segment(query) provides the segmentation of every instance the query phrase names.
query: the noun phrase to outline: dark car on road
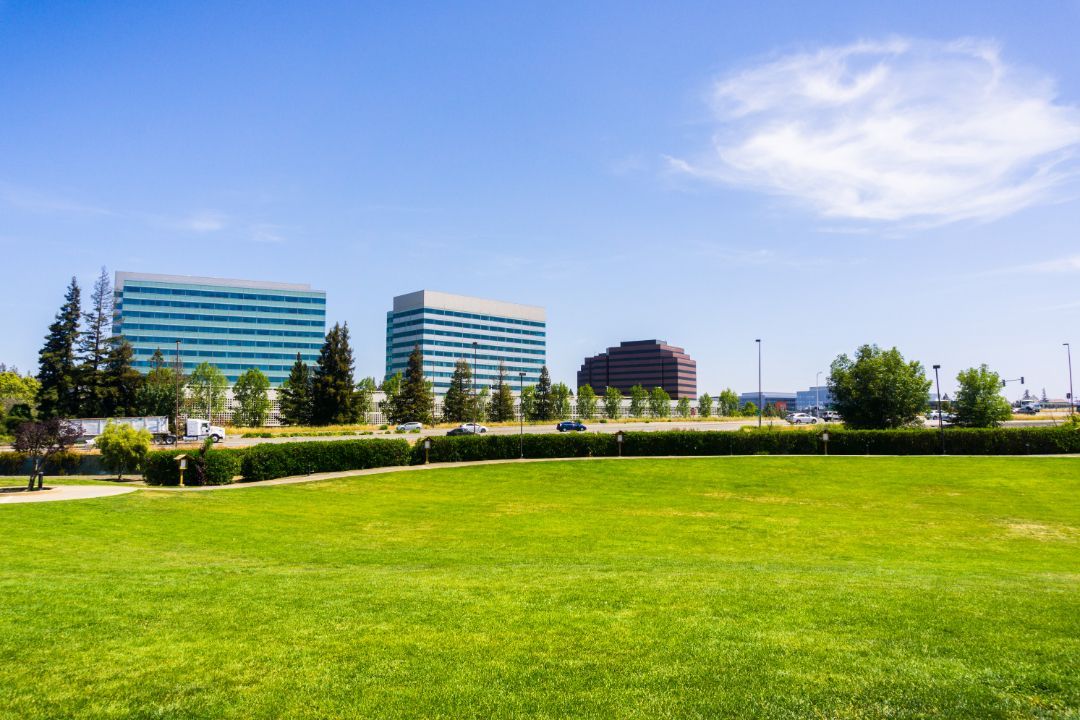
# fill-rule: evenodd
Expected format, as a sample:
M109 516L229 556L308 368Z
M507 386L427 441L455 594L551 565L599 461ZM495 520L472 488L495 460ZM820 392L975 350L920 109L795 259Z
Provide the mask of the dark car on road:
M472 435L476 434L473 430L467 427L457 427L452 429L447 432L447 436L451 436Z
M586 431L587 427L582 423L575 421L562 421L555 427L559 432L576 431Z

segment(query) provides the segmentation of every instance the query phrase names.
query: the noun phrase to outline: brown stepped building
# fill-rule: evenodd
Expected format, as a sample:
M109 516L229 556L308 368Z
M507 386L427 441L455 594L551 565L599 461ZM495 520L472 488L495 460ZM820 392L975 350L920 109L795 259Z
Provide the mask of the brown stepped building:
M648 390L659 385L674 399L696 399L696 362L686 354L683 348L668 345L665 341L652 340L622 342L618 347L609 347L606 352L585 359L577 375L577 386L590 385L599 395L609 386L617 387L625 396L632 386L639 384Z

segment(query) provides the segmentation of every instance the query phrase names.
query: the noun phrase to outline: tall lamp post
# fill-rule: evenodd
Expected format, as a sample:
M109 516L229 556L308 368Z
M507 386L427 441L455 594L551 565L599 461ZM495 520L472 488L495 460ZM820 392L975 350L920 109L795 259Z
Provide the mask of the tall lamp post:
M821 409L820 402L820 376L823 372L817 371L815 379L815 407L816 411L820 413Z
M943 411L940 387L939 371L940 365L938 364L934 364L933 368L935 372L935 379L937 390L937 397L939 429L941 440L941 454L945 455L945 438L943 426Z
M525 372L519 372L519 416L520 420L519 443L519 458L523 460L523 430L524 416L523 393L523 385L525 374Z
M761 346L761 338L755 340L758 351L758 409L758 427L762 427L762 415L763 409L762 404L763 400L762 385L762 381L761 377L762 373Z
M1075 398L1073 390L1072 368L1071 361L1071 348L1070 343L1067 342L1062 344L1067 348L1069 383L1069 405L1070 415L1074 414Z
M176 345L175 368L174 372L175 378L175 403L174 430L177 437L181 436L179 424L180 410L180 387L182 370L182 366L180 354L180 348L181 340L176 338Z
M477 341L472 341L473 351L473 366L472 370L473 400L473 430L475 433L478 429L478 408L477 385L477 349L478 345Z

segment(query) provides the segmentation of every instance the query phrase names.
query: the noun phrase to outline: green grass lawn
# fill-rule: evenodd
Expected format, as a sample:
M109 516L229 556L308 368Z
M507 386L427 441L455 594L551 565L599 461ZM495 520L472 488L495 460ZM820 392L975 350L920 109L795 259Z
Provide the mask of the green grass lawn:
M0 717L642 717L1076 717L1080 711L1080 459L1060 458L741 458L533 463L388 474L300 485L191 493L144 491L99 500L0 506Z

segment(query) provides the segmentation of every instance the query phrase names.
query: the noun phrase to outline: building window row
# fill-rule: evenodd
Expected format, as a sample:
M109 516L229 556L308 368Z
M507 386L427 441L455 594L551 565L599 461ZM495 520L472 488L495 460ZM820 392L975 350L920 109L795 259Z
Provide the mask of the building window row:
M129 330L142 330L162 332L174 332L184 335L179 338L173 338L168 341L173 343L177 339L184 340L192 335L211 334L274 336L323 339L325 335L321 332L282 330L264 330L244 328L210 327L174 325L155 323L130 323L125 321L119 324L114 324L114 334L124 334Z
M478 361L482 360L497 361L510 361L520 363L525 363L541 365L544 363L543 358L525 358L509 357L504 354L496 355L491 355L478 353L475 358ZM429 358L436 357L443 357L468 360L471 363L474 358L471 353L467 355L459 353L433 351L424 354L424 359L425 363L429 363ZM405 364L411 353L411 347L408 351L394 352L391 359L396 363L401 364Z
M221 370L232 370L245 371L252 368L256 368L268 374L279 374L283 373L287 375L291 369L292 365L270 365L254 363L213 363L215 367ZM153 364L149 361L140 360L132 361L132 366L136 368L153 368ZM183 362L182 365L185 370L198 368L199 363L189 362ZM236 378L231 376L230 379L235 380Z
M430 335L434 336L481 340L500 342L515 344L523 344L537 346L546 346L546 342L542 340L532 340L508 337L494 337L490 335L486 335L470 333L445 331L425 328L422 332L422 335ZM421 334L419 331L410 331L406 336L413 336ZM402 338L394 338L400 343Z
M193 344L204 345L216 345L234 347L252 347L275 348L318 351L323 347L321 343L279 342L224 339L199 338L184 337L180 339L185 346ZM139 343L158 344L168 350L173 350L172 345L176 343L177 337L127 335L126 339L133 344Z
M393 330L414 326L429 326L436 325L479 330L490 332L531 335L541 337L547 336L545 331L526 330L515 328L506 328L494 326L443 320L431 318L421 318L399 322L395 320L392 327Z
M268 353L246 352L236 352L205 350L194 350L181 348L181 357L230 358L238 359L251 358L285 361L295 361L295 353ZM152 356L157 350L149 348L134 348L134 355ZM318 354L301 355L302 360L313 362L317 361Z
M429 355L460 358L472 356L472 343L455 343L426 341L419 343L412 341L394 343L392 349L397 355L404 351L411 352L415 345L419 344L425 357ZM544 356L546 351L521 348L511 348L481 344L477 344L477 350L481 351L486 350L500 352L500 356L504 357L510 354L517 355L522 354ZM452 352L436 350L428 350L424 348L457 348L457 351Z
M282 318L249 317L235 316L214 316L210 318L203 314L132 311L124 310L121 315L125 319L129 317L171 319L184 320L262 324L320 327L325 327L325 321L319 320L298 320Z
M453 311L427 307L392 313L393 318L406 317L424 313L492 322L497 322L543 328L547 326L545 322L523 320L521 319Z
M174 307L219 311L272 313L309 315L325 317L325 308L301 308L247 305L220 303L202 303L190 301L172 300L155 300L135 298L125 298L118 309L131 306Z
M283 295L277 295L235 292L153 287L134 285L128 282L122 290L115 293L119 296L131 293L141 293L167 295L262 301L291 302L309 304L326 305L325 297L318 297Z

